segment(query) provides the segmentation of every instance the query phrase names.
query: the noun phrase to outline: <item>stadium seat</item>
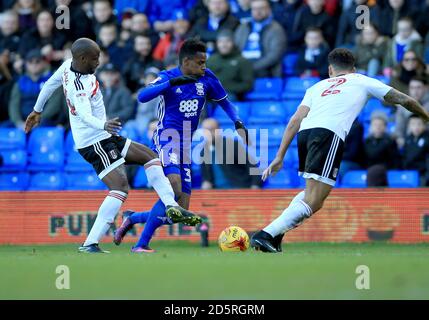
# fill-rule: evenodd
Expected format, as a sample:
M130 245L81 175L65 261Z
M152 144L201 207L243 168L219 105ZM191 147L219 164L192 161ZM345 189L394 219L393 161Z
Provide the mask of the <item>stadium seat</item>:
M23 191L28 189L29 183L29 174L26 172L8 172L6 173L0 173L0 190L5 191Z
M268 189L276 189L293 188L297 187L298 183L296 174L290 170L281 169L275 176L270 176L267 180L263 187L263 188Z
M258 148L260 145L271 146L279 146L282 138L285 127L285 124L265 124L261 125L249 124L248 128L249 130L249 135L251 139L257 141L253 141ZM255 137L255 131L256 133L256 140Z
M30 185L28 190L63 190L65 186L65 178L63 173L58 171L54 172L42 172L36 173L31 175L30 180Z
M220 106L216 106L216 107L213 113L213 118L214 118L218 121L220 125L224 125L233 124L232 121L224 110ZM236 110L238 113L238 108Z
M259 78L255 80L254 90L246 95L246 100L278 100L281 98L282 86L282 78Z
M73 138L71 131L70 130L66 136L65 147L66 164L64 169L68 172L88 172L93 171L92 165L87 162L78 152L75 146Z
M257 102L253 102L251 106L251 110L250 117L248 123L286 123L288 118L288 114L286 109L284 105L280 102L272 101L261 101Z
M284 56L283 61L283 74L286 76L292 76L296 75L295 70L295 66L298 58L298 54L296 53L288 53Z
M106 185L99 179L95 171L90 172L76 173L70 173L66 175L66 185L65 189L68 190L103 190L107 189Z
M389 187L398 188L412 188L419 187L420 183L419 182L419 175L418 171L410 170L405 170L401 171L397 170L390 170L392 171L388 171L388 185Z
M26 150L12 150L8 151L1 151L0 154L2 156L3 160L3 164L4 165L0 166L0 171L19 171L25 169L27 165L27 154Z
M236 106L237 106L238 111L238 115L242 121L243 120L246 124L248 119L249 118L251 106L251 102L231 102Z
M354 170L352 171L348 171L344 176L342 179L341 183L341 187L344 188L366 188L367 186L367 171L365 170Z
M10 150L25 149L26 147L26 136L24 132L22 130L14 128L0 128L0 150Z
M291 147L287 150L284 160L284 165L288 168L297 168L298 166L298 155L297 148ZM274 159L276 155L278 150L278 146L269 146L268 149L268 159L270 163Z
M122 137L131 139L131 140L135 141L139 141L140 138L137 129L131 124L129 125L125 124L122 129L119 133Z
M293 100L283 101L282 103L287 115L287 118L290 118L297 110L302 100L300 99L295 99L297 100Z
M139 167L133 181L133 187L138 188L147 188L148 186L148 180L145 171L143 167Z
M316 83L321 79L317 77L299 78L301 77L290 77L285 79L285 83L283 91L282 98L286 100L297 100L303 98L307 89Z
M63 128L57 127L41 127L35 129L30 136L28 146L28 151L30 155L30 162L28 169L32 171L43 170L48 171L62 169L64 164L64 132Z

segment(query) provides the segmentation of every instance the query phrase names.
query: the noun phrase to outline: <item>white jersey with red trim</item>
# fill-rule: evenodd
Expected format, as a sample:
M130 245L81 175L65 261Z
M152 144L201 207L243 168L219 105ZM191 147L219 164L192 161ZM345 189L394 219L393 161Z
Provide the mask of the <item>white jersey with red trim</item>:
M72 133L76 147L79 149L92 145L101 140L109 138L111 134L104 130L104 125L106 121L106 112L102 94L97 80L94 74L83 74L76 71L71 68L72 58L64 62L60 67L43 86L36 103L34 110L41 112L47 100L58 87L62 84L69 111L69 116Z
M352 73L323 80L317 83L308 89L301 104L310 108L308 115L303 120L300 127L300 131L313 128L325 128L334 132L344 141L351 128L353 122L366 104L368 99L372 96L383 101L384 97L392 88L378 80L356 73Z

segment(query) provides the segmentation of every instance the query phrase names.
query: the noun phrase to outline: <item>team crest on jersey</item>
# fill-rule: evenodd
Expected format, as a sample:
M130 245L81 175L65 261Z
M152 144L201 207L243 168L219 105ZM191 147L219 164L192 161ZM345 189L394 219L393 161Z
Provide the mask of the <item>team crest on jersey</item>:
M109 153L112 159L117 159L118 156L116 150L110 150Z
M203 83L199 82L197 83L195 83L196 88L197 92L197 95L204 96L205 92L204 94L204 87Z

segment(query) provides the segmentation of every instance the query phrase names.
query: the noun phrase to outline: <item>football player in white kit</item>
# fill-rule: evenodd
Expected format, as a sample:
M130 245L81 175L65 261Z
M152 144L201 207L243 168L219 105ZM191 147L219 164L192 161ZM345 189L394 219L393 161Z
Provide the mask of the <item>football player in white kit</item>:
M295 135L298 134L299 174L307 180L305 190L296 195L289 205L280 216L262 230L254 234L251 240L251 246L258 250L275 253L281 251L281 242L285 233L301 224L305 220L322 208L324 201L335 184L343 152L344 141L354 121L370 97L374 97L392 105L399 105L419 116L425 121L429 121L429 115L416 100L379 81L360 74L355 73L355 60L353 55L348 49L334 49L328 56L330 78L319 82L308 89L300 105L288 124L284 133L280 147L275 158L262 175L263 180L276 173L283 167L283 160L286 152Z
M109 192L100 207L94 224L84 244L79 248L79 252L96 253L106 252L99 248L98 242L106 233L128 195L129 187L124 164L129 163L143 165L149 182L155 189L166 208L166 214L172 223L181 222L190 225L195 225L201 222L201 218L182 208L177 204L171 184L164 174L160 161L155 153L149 148L143 145L122 137L118 133L121 128L121 124L118 118L106 121L106 111L99 85L94 73L99 64L100 48L92 39L80 38L73 43L71 50L72 58L64 62L60 67L43 86L33 111L26 120L25 129L27 133L40 123L42 110L47 100L58 87L62 85L69 110L70 123L73 137L76 147L85 160L92 164L99 177L109 187Z

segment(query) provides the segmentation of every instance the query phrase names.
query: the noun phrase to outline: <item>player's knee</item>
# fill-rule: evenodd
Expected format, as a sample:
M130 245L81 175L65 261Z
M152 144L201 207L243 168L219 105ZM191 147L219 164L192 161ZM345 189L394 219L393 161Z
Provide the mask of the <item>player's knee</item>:
M129 190L129 185L127 179L121 179L121 180L117 182L117 185L112 189L117 190L123 192L127 194L128 194Z

